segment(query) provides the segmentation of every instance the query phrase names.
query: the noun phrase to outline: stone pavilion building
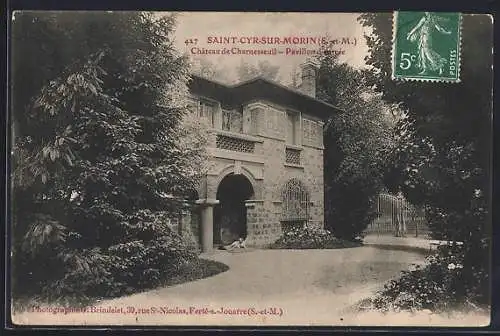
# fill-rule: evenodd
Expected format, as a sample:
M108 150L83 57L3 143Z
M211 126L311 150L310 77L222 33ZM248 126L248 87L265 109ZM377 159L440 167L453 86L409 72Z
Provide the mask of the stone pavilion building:
M302 67L302 81L299 89L295 90L269 80L259 77L230 86L197 76L193 76L190 86L192 108L196 110L200 118L205 118L216 133L215 140L209 147L211 167L197 190L195 210L181 221L180 230L192 236L203 251L209 251L221 245L228 244L241 237L246 239L246 246L264 247L275 241L288 227L308 225L323 227L324 215L323 129L324 121L338 110L333 106L315 98L317 68L311 63L304 63Z

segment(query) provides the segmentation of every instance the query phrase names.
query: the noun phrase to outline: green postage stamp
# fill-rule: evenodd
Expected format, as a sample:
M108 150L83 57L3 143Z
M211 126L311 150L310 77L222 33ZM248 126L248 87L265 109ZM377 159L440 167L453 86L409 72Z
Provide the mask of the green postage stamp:
M450 82L460 82L461 13L421 12L395 12L393 33L392 72L393 79Z

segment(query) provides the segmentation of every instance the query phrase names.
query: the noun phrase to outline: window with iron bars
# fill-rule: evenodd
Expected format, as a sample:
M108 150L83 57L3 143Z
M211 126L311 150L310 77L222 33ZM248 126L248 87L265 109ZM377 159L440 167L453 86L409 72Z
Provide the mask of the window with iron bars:
M301 151L297 149L290 148L286 148L285 151L285 162L289 164L301 165Z
M289 222L300 222L305 223L309 218L310 197L308 192L300 180L294 178L287 181L282 190L282 221Z
M242 139L218 134L216 140L216 146L217 148L246 153L253 153L255 149L255 144L251 141Z

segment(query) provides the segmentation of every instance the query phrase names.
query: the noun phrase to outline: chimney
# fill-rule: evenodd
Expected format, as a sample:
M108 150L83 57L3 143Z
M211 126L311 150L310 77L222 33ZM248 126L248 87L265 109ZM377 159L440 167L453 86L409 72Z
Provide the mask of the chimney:
M306 61L300 66L301 70L301 83L298 89L303 93L314 98L315 98L316 94L316 82L317 66L314 62L310 61Z

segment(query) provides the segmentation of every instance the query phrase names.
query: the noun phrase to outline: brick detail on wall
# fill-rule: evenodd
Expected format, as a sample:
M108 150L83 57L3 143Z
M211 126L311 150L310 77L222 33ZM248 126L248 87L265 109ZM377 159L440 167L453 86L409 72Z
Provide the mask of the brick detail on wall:
M272 212L272 206L271 202L266 201L257 203L252 207L247 209L247 245L249 246L266 247L277 239L278 239L281 233L281 228L278 224L279 222L276 215Z
M216 146L217 148L246 153L255 153L255 143L252 141L237 138L218 134L216 140Z

